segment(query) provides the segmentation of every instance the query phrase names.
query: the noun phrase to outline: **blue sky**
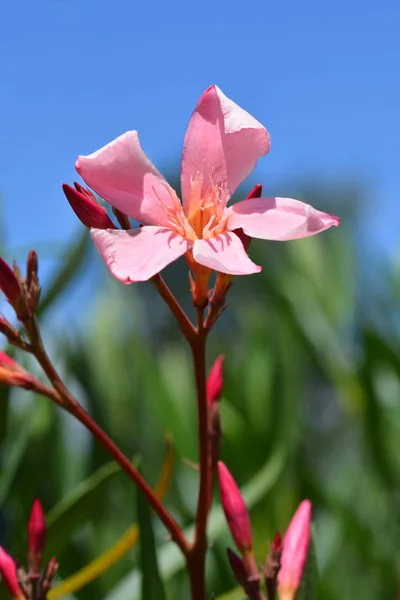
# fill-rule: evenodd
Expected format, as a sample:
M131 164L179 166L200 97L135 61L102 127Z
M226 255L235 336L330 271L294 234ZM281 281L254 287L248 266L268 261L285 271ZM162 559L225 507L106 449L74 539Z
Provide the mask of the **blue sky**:
M330 181L360 180L366 189L365 231L381 248L396 250L399 229L400 165L400 80L399 73L400 51L400 4L395 1L368 2L357 0L328 3L317 1L205 0L201 2L113 0L4 0L0 6L0 189L5 205L7 239L13 247L47 241L64 242L80 227L61 192L61 183L75 179L74 164L77 155L90 153L128 129L138 129L144 149L161 171L178 168L181 145L188 119L201 92L212 83L217 83L224 92L256 117L270 130L272 141L271 153L257 167L256 179L278 196L280 181L287 185L313 176ZM317 207L324 210L323 197Z

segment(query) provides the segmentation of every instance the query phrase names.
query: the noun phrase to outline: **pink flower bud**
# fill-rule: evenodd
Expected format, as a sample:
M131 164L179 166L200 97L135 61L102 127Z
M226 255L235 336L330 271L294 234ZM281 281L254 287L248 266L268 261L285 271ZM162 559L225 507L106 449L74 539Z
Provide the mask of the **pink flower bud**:
M289 525L283 540L283 548L281 558L281 567L278 574L278 589L281 600L293 600L299 587L303 573L307 557L310 540L311 530L311 504L309 500L304 500L299 506Z
M0 350L0 383L12 386L22 387L27 389L31 388L35 380L34 378L9 356Z
M84 225L89 228L106 229L115 229L114 225L108 216L105 209L98 204L93 198L86 193L84 193L73 188L67 184L63 184L63 190L67 199L75 213ZM79 187L83 190L82 186Z
M39 499L35 498L33 503L30 517L28 525L28 542L29 556L31 561L39 563L45 546L46 534L46 526L43 509Z
M224 380L223 375L223 365L225 358L224 354L217 357L210 370L207 381L207 402L209 406L219 401L222 393Z
M8 553L0 546L0 574L2 578L4 583L8 590L12 598L18 600L22 600L24 596L18 582L17 576L17 572L16 563Z
M230 565L232 571L235 578L242 587L246 585L247 581L247 575L245 567L243 561L234 551L227 547L227 555Z
M243 229L239 228L234 230L234 233L238 236L242 243L246 252L248 249L252 238L244 233ZM262 194L262 185L257 183L245 199L260 198Z
M252 546L252 539L251 526L248 511L242 496L238 487L229 471L223 462L218 461L218 471L220 490L221 502L230 531L238 549L242 555L251 550Z
M14 272L8 264L0 257L0 288L3 292L10 304L15 308L20 303L22 295L22 289L20 284Z

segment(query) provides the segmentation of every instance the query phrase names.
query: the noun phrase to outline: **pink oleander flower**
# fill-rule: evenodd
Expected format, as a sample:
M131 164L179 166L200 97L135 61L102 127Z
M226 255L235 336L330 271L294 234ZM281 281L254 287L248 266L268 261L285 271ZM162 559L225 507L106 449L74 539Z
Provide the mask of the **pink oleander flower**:
M77 171L91 188L115 208L144 225L140 228L127 230L92 228L91 235L97 248L114 277L125 284L147 280L184 254L193 261L219 272L235 275L258 273L262 268L250 260L239 237L234 231L240 229L248 236L262 239L283 241L306 237L338 225L339 218L319 211L299 201L287 198L248 198L229 207L226 205L238 186L253 170L259 157L266 155L270 147L270 138L266 129L249 114L225 96L217 86L212 86L203 93L191 117L184 141L181 170L182 203L167 182L144 154L136 131L129 131L91 155L79 157L76 164Z
M300 585L307 558L311 534L311 511L312 507L309 500L304 500L299 506L291 521L284 537L282 547L281 564L278 576L278 588L280 600L293 600Z

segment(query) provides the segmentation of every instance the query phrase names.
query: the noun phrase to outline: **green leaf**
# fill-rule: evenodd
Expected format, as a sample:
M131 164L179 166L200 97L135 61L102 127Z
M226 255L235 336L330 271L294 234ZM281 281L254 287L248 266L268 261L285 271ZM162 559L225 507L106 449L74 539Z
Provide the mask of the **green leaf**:
M10 401L10 387L4 386L0 388L0 447L7 436L8 426L8 420Z
M60 501L48 514L46 518L47 526L47 532L46 553L52 556L59 554L63 547L67 545L71 537L72 533L89 520L93 519L98 503L98 498L103 496L117 474L121 472L120 466L113 462L109 462L99 468L96 472L83 482L71 493Z
M27 451L34 425L33 420L33 414L36 408L33 402L24 408L23 417L18 425L18 429L15 433L11 430L8 431L9 434L6 440L3 451L4 460L1 465L0 488L0 506L4 503L12 486L16 474Z
M296 600L317 600L318 572L316 555L315 538L314 529L313 527L306 563L304 570L302 579L299 590L296 596Z
M160 575L157 557L157 552L152 520L152 514L148 503L142 493L137 488L137 518L140 531L140 557L141 579L141 596L142 600L166 600L166 596L164 586Z
M90 236L85 228L63 258L62 263L62 268L57 270L56 276L52 279L52 283L40 301L37 311L39 316L51 306L65 290L78 273L87 255L90 245Z

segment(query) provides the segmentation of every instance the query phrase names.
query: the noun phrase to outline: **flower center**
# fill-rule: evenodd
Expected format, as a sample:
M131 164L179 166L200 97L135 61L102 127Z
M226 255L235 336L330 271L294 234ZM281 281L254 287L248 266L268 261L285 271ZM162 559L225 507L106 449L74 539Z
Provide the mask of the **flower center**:
M189 208L187 216L188 222L198 238L208 239L222 233L226 227L227 219L223 219L223 214L226 204L227 195L225 189L214 184L210 176L207 180L202 173L198 172L191 180L190 196L188 204Z

